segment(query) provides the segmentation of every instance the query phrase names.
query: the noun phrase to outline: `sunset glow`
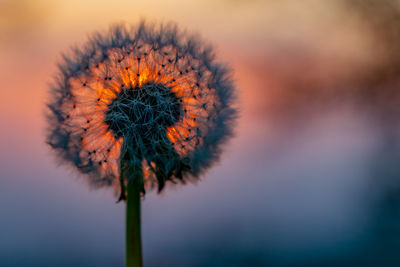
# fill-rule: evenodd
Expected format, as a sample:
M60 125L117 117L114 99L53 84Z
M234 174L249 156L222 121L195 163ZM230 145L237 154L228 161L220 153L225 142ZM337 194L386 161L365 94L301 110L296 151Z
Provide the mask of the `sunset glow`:
M74 157L74 164L84 173L95 171L98 178L94 178L100 185L119 184L122 193L124 186L120 179L121 161L124 156L134 161L133 165L143 166L145 180L143 184L154 184L156 176L160 184L159 191L163 188L165 180L176 178L182 180L182 171L191 172L194 177L200 172L200 166L211 160L211 156L218 148L217 144L224 134L230 135L229 124L234 117L234 111L230 106L233 87L228 76L229 71L219 64L212 63L213 56L209 47L201 48L201 42L192 36L181 37L173 25L162 26L158 31L140 23L135 38L130 36L129 30L121 26L110 29L110 39L99 45L102 37L96 35L92 36L93 41L69 59L64 56L66 66L60 68L62 75L55 81L55 98L50 106L52 116L59 124L50 133L49 144L66 152L68 161ZM148 37L142 37L142 31L148 31ZM132 149L132 156L126 156L126 151ZM205 153L210 153L210 157L204 158Z

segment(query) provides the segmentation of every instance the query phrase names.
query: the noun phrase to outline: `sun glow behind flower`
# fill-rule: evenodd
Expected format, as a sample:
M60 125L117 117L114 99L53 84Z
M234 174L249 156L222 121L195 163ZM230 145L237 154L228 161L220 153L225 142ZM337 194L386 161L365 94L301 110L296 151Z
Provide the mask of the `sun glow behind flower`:
M50 124L48 143L59 152L63 159L74 163L82 173L92 174L94 185L113 185L123 191L125 181L120 180L121 158L129 158L130 163L143 169L145 176L142 188L158 185L158 190L162 190L167 179L184 181L183 174L186 173L192 177L196 177L217 158L220 151L219 144L225 142L230 135L235 112L231 105L233 93L233 86L226 68L219 63L215 63L211 47L205 45L197 38L179 31L175 25L151 26L141 23L137 28L128 29L123 26L116 26L105 36L98 34L94 35L85 47L74 49L74 57L64 56L64 63L59 65L61 73L52 89L53 100L49 105L51 112L49 116Z

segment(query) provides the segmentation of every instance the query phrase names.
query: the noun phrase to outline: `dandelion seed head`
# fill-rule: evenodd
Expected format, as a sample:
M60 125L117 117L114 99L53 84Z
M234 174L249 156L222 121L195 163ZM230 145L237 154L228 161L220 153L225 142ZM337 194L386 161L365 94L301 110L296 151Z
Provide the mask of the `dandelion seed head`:
M94 34L84 46L73 49L73 53L63 56L63 60L58 66L59 72L50 88L51 99L48 105L48 127L47 142L56 151L63 162L71 163L81 172L87 174L91 184L98 186L115 186L117 192L123 194L124 184L138 176L119 177L122 169L129 173L138 170L144 174L143 181L136 181L143 191L147 188L157 187L160 192L167 181L195 181L203 171L217 161L223 144L231 137L237 110L233 106L235 89L229 69L223 64L215 62L213 49L198 38L179 30L175 24L152 25L143 22L130 28L122 25L115 26L104 34Z

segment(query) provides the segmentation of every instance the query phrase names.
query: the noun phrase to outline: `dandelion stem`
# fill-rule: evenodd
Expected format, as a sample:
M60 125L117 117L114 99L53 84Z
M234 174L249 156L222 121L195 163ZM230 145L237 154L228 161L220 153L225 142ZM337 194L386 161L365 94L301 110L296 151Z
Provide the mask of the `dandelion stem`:
M139 186L132 181L127 184L126 218L126 267L142 267L142 257L141 234L141 191Z

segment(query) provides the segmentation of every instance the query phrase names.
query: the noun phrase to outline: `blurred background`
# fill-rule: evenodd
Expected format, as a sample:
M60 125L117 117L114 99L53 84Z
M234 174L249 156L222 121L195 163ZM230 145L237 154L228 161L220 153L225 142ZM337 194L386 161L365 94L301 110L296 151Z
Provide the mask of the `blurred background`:
M400 3L395 0L256 0L148 1L106 0L0 0L0 266L124 266L124 204L115 204L116 199L110 190L92 190L73 170L57 165L53 154L44 142L46 125L44 113L48 87L60 56L72 45L84 43L90 32L107 29L111 23L136 23L141 19L176 22L183 27L200 34L215 45L219 60L229 62L234 69L239 95L240 116L235 137L226 148L221 161L209 171L198 184L172 186L160 195L150 191L143 200L143 249L145 266L364 266L369 265L398 266L400 262L400 89Z

